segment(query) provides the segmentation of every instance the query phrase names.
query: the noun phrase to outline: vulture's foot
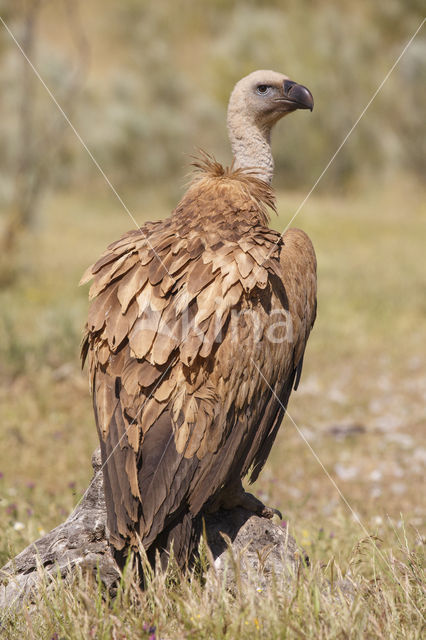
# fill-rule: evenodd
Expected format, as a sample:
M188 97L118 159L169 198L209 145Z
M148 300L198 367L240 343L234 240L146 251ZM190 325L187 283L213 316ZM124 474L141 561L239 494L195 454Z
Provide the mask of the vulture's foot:
M252 494L245 491L242 485L241 480L239 482L229 486L224 489L212 506L210 510L215 511L220 508L229 509L233 509L237 507L241 507L258 515L265 518L272 519L274 515L278 516L282 521L282 515L279 510L265 505L257 498Z

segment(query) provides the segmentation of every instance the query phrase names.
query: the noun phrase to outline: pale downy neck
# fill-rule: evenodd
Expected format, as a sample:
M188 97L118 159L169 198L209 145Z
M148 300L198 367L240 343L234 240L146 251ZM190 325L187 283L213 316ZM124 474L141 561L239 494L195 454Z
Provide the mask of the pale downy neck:
M231 102L228 109L227 126L228 124L228 133L234 157L234 164L235 168L253 169L252 174L271 185L274 169L274 163L272 155L270 138L271 134L271 127L262 128L250 121L249 117L238 109L238 105L233 106Z

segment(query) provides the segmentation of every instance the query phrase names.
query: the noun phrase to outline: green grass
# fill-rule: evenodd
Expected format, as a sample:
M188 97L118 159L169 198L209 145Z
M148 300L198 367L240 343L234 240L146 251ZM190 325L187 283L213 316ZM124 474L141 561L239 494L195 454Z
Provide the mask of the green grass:
M424 266L426 223L424 194L403 182L358 195L335 197L311 196L294 223L309 232L318 253L319 315L306 354L302 384L290 401L289 413L356 513L351 513L294 425L286 417L267 465L254 490L261 499L282 511L292 534L309 552L313 567L299 575L290 589L278 584L269 594L243 590L231 596L213 576L203 589L196 579L177 583L156 575L145 594L138 591L129 573L115 602L101 597L97 583L87 576L77 576L69 583L59 581L39 592L36 605L4 621L3 633L9 638L149 638L142 625L156 625L158 638L421 638L421 577L425 506L421 489L426 453L422 441L425 423L426 274ZM90 456L97 443L86 373L80 372L78 355L81 332L87 310L87 289L76 287L82 272L113 239L133 225L112 197L60 195L49 200L38 226L25 241L17 260L21 274L13 287L0 290L0 388L2 449L0 455L0 564L65 518L91 479ZM353 602L323 592L321 585L339 571L350 574L358 586ZM129 197L137 221L168 214L164 204L133 195ZM292 192L279 196L279 216L272 225L282 230L305 195ZM376 536L380 556L366 533Z

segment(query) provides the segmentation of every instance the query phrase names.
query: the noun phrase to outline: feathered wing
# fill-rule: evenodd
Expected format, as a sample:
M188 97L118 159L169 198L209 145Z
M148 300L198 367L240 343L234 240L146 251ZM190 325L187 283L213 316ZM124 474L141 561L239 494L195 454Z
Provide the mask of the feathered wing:
M292 390L297 388L301 375L306 344L315 321L317 308L317 299L316 258L313 246L306 233L298 229L290 229L282 236L283 244L280 255L280 260L282 271L282 283L288 299L291 322L291 332L289 336L290 348L287 357L287 377L281 380L278 392L272 393L265 411L262 425L259 425L259 430L262 434L262 441L256 447L250 481L255 482L270 452L282 420Z
M109 248L82 280L94 279L83 356L88 352L94 407L102 453L110 539L117 549L136 544L139 537L146 549L173 544L178 561L184 565L194 536L195 523L204 506L231 482L244 475L253 464L253 477L257 476L269 452L283 414L282 404L286 406L313 319L312 302L315 265L310 256L307 288L302 258L294 282L288 283L286 272L293 242L311 243L298 232L282 242L278 234L265 227L265 204L272 204L270 189L260 181L239 172L224 176L216 164L209 175L202 176L189 190L171 218L129 233Z

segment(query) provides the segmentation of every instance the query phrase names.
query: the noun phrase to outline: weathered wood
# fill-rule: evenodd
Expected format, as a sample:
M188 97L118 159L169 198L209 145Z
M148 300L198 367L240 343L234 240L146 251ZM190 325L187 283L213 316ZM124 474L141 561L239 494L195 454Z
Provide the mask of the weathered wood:
M100 451L96 450L92 457L94 476L81 501L66 521L27 547L0 570L0 578L3 583L0 587L0 608L10 606L12 602L18 603L36 587L40 579L39 567L44 567L49 575L56 576L59 571L64 576L78 566L92 570L99 566L100 575L107 586L112 585L119 575L119 571L111 552L106 536L106 514L100 456Z
M64 578L78 566L87 571L98 572L103 582L110 590L121 574L115 561L107 540L106 523L106 511L101 468L100 451L96 450L92 457L94 476L81 501L66 521L26 548L0 570L0 610L20 605L38 587L42 574L39 567L46 569L43 573L55 577L59 572ZM244 509L237 508L232 510L222 510L206 517L206 534L210 550L214 559L214 569L220 574L228 563L227 578L228 585L232 588L233 574L232 562L228 564L229 550L240 561L240 577L248 581L255 576L257 586L265 588L273 575L287 578L297 570L300 560L296 543L286 530L269 520L259 517Z

